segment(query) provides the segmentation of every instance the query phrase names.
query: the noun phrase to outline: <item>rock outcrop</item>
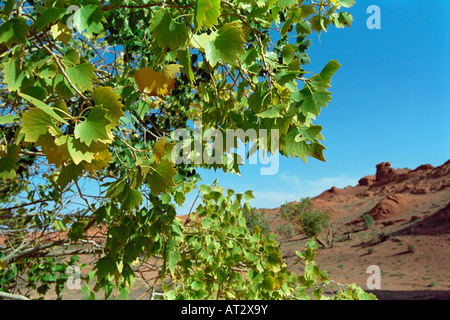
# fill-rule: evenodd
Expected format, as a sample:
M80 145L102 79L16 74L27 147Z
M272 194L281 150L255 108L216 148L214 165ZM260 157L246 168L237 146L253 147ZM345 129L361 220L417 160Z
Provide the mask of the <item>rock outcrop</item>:
M389 162L383 162L381 163L376 165L376 174L375 178L376 182L379 182L387 179L397 175L398 174L396 170L392 168L391 167L391 163Z
M374 175L369 175L362 178L358 181L358 185L363 186L370 186L374 184L375 184L376 180L376 176Z

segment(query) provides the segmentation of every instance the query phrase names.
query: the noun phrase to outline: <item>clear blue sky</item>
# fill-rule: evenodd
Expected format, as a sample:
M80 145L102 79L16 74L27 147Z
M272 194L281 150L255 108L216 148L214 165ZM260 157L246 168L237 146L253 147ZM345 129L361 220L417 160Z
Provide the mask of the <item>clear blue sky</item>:
M318 73L329 60L336 59L343 65L332 79L333 100L322 112L315 123L323 126L326 163L309 158L307 165L299 159L280 157L279 172L274 176L260 176L261 165L246 165L241 169L242 177L211 171L200 171L204 184L218 179L220 186L232 188L239 192L253 190L256 197L251 204L259 208L274 208L288 201L294 201L306 196L314 196L333 186L342 187L356 184L359 178L375 173L375 165L388 160L394 168L414 168L427 162L437 167L450 158L449 35L448 15L450 8L450 0L357 0L357 4L350 11L355 19L351 28L339 29L331 27L327 33L321 33L320 42L317 36L312 36L313 44L308 52L312 62L306 69ZM381 8L381 29L369 30L365 24L370 15L366 11L371 4ZM188 195L185 207L180 210L180 214L187 214L195 195Z

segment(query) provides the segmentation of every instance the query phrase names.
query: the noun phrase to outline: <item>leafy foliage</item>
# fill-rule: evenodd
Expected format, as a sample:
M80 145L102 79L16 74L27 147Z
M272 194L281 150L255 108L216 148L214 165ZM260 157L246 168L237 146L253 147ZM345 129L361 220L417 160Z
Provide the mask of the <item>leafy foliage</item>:
M265 235L259 227L250 233L243 212L250 214L251 193L236 194L217 185L199 186L200 178L195 169L200 168L239 173L239 163L175 163L171 155L177 141L174 132L184 128L194 137L195 133L189 124L201 120L203 128L224 132L229 129L280 130L280 141L265 143L258 138L257 149L262 152L278 151L285 156L324 160L321 127L312 123L331 99L330 87L331 77L340 66L335 60L328 63L320 74L307 78L309 34L326 30L330 24L340 27L351 24L351 14L341 10L354 4L349 0L299 1L242 1L192 0L156 2L127 0L102 1L94 0L6 1L0 14L0 66L2 82L0 108L0 199L2 203L0 214L0 290L29 296L44 295L53 285L58 296L63 288L68 264L78 263L76 258L64 261L65 256L90 255L96 264L83 278L86 297L93 300L100 289L106 296L126 298L142 268L154 268L164 287L163 298L247 298L284 299L323 298L319 283L326 284L328 279L313 263L312 244L299 256L310 264L303 277L291 274L284 263L274 235ZM202 203L194 203L187 223L181 223L175 209L185 203L187 193L198 192ZM334 296L341 298L368 298L359 288L351 286ZM218 158L236 157L232 150L225 150ZM202 141L199 148L205 152L210 142ZM144 278L152 290L156 283ZM158 263L150 264L148 259L157 259Z

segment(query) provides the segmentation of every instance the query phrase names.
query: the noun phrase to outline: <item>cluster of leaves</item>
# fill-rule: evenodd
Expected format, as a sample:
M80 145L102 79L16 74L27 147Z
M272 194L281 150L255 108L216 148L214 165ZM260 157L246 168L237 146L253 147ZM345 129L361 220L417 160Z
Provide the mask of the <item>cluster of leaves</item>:
M66 283L69 277L67 272L69 264L75 264L78 260L78 256L72 256L69 262L49 257L38 259L25 258L19 263L13 263L7 268L0 269L0 287L2 292L12 292L17 291L32 295L36 297L39 295L43 296L53 289L58 299L60 299ZM5 258L3 253L0 258Z
M282 205L280 209L280 215L286 222L286 232L292 233L303 234L310 238L317 237L325 228L329 227L330 216L328 212L315 208L312 198L304 198L299 202L293 202Z
M294 0L246 0L226 1L212 0L154 1L42 0L20 1L6 0L0 12L0 68L1 72L0 129L0 171L1 187L0 238L3 243L0 265L2 291L24 292L13 284L17 274L33 274L23 278L29 288L35 280L46 285L37 291L44 294L52 283L60 293L63 267L54 258L86 253L94 257L94 267L84 280L94 282L93 288L86 285L82 292L94 299L96 291L104 290L106 299L116 293L126 299L139 272L146 268L156 270L158 279L165 280L165 298L305 298L303 288L312 289L316 283L309 278L318 275L313 272L300 279L286 270L274 235L265 236L258 227L250 234L242 212L250 213L250 193L240 195L215 185L198 187L197 168L221 170L239 174L239 162L224 161L176 164L171 154L177 140L173 132L184 128L192 133L187 143L196 144L190 122L202 121L203 128L224 132L230 129L279 129L279 141L258 137L252 152L278 152L286 156L324 160L321 127L312 123L331 99L330 87L331 77L341 65L333 59L319 74L307 78L304 66L310 62L306 51L311 43L307 36L314 32L326 31L330 24L340 28L351 24L351 15L341 10L352 6L353 0L298 1ZM202 203L191 209L188 223L183 224L176 214L176 207L185 204L186 194L198 190ZM228 143L216 159L237 158ZM210 141L200 140L203 154L209 152ZM152 289L157 281L142 279ZM46 275L33 279L37 269ZM195 149L186 159L195 159ZM159 263L149 265L151 256Z

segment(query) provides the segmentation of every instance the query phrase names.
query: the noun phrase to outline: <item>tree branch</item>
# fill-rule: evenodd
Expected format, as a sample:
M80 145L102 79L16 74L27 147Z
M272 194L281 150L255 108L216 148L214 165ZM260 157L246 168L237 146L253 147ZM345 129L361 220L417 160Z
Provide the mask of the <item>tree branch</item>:
M30 300L30 299L24 296L20 295L12 294L0 291L0 297L3 298L15 300Z

